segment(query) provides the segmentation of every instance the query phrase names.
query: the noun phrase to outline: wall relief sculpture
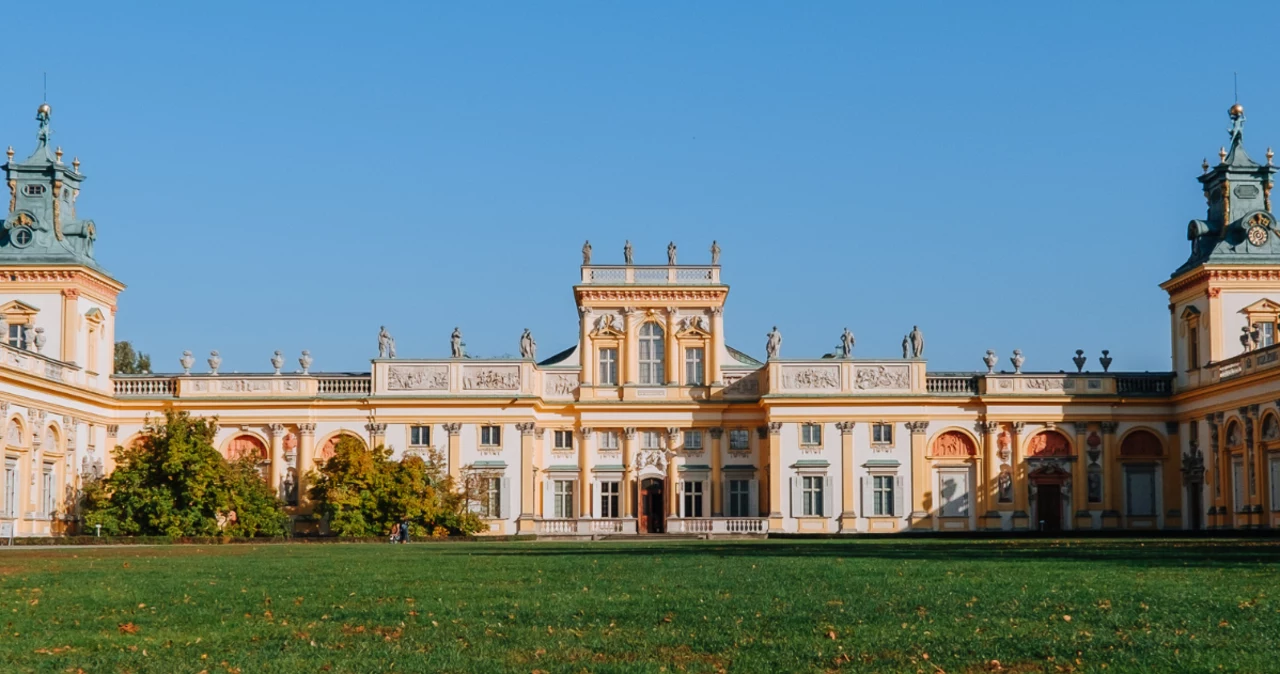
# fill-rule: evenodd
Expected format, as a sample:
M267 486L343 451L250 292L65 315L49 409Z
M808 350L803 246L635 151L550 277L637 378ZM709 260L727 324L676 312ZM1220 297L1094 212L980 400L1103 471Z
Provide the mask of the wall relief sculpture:
M1033 378L1025 380L1025 385L1027 389L1034 390L1053 391L1072 390L1075 388L1075 381L1069 378L1061 377L1046 377L1042 378Z
M796 389L840 389L839 367L790 367L783 369L782 376L783 388Z
M1071 455L1070 445L1063 435L1055 431L1042 431L1030 439L1027 446L1026 456L1031 457L1044 457L1067 456Z
M219 390L222 392L247 393L266 392L270 391L270 382L266 380L252 380L238 379L236 380L225 380L219 382Z
M874 390L891 389L906 390L910 388L909 367L901 366L892 366L878 365L865 367L860 366L856 369L854 387L860 390Z
M931 454L936 458L963 458L967 459L976 456L977 452L976 446L968 436L958 431L948 431L941 434L934 440Z
M448 367L441 365L429 365L427 366L391 366L388 371L388 390L447 390L449 385Z
M499 390L514 391L520 389L520 372L518 366L497 366L491 367L466 368L463 375L463 389L468 390Z
M571 396L578 387L578 377L574 374L550 374L545 376L545 389L546 395L553 397L562 397Z

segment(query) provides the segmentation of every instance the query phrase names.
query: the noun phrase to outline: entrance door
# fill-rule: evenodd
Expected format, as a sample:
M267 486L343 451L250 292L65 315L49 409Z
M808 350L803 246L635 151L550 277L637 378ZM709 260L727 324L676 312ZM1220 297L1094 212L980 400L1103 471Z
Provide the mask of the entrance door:
M1062 528L1062 509L1061 484L1043 483L1037 486L1037 506L1036 510L1041 530L1048 532L1059 532Z
M1189 503L1190 529L1197 531L1201 530L1202 486L1197 483L1192 483L1188 485L1188 499Z
M649 478L642 481L640 497L640 511L639 532L644 533L663 533L665 524L664 511L664 484L662 480L654 478Z

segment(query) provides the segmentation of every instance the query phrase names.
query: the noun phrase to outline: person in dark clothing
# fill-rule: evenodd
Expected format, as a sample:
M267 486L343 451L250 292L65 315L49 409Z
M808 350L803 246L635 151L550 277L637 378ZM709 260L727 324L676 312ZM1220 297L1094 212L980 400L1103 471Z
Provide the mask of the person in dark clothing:
M407 521L402 521L400 524L400 543L409 543L409 526Z

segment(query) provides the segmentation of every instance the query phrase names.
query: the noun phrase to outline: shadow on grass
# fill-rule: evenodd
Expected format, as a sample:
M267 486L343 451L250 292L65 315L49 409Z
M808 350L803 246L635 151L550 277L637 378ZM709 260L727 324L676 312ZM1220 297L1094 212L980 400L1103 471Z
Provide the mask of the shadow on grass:
M988 541L926 540L891 541L783 541L685 542L531 543L514 546L491 547L482 545L440 550L443 554L464 554L470 557L542 556L563 558L568 556L641 558L695 556L761 558L826 558L961 562L966 561L1051 561L1055 563L1106 563L1147 567L1213 567L1275 565L1280 569L1280 540L1006 540Z

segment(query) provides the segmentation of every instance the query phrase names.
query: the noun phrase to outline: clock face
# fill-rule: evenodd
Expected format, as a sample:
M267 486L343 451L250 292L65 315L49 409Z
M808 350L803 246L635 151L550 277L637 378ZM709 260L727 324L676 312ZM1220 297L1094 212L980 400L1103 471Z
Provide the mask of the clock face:
M1253 226L1248 232L1248 239L1251 244L1255 246L1261 246L1266 243L1268 235L1267 230L1261 226Z

